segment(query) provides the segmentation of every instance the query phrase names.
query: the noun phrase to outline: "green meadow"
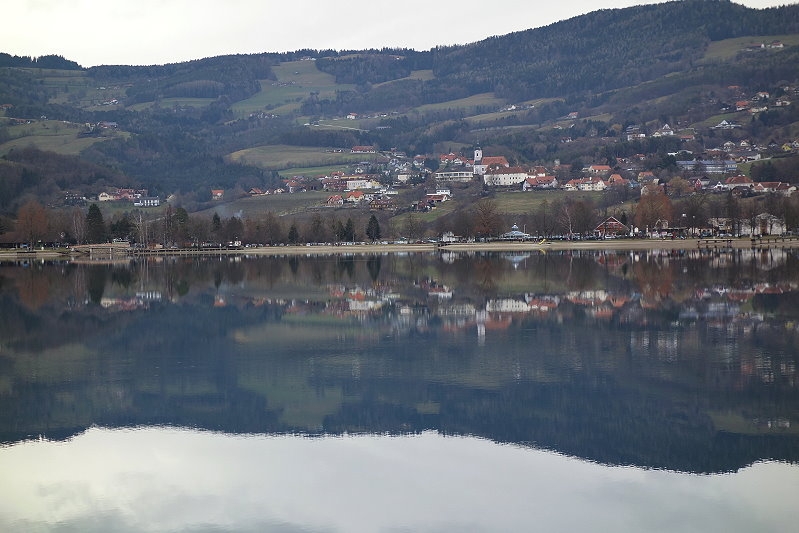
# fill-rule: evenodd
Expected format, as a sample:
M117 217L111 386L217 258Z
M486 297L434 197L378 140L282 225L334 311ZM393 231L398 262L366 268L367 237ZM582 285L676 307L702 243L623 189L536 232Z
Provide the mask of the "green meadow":
M216 212L223 216L231 216L235 213L240 213L245 217L255 218L268 212L281 216L301 213L310 208L322 206L330 194L323 191L310 191L303 193L268 195L241 198L228 201L201 211L198 213L211 215Z
M799 44L799 34L790 34L786 35L764 36L740 37L711 42L706 50L703 61L708 62L723 61L730 60L752 43L763 43L767 45L775 41L780 41L786 46L794 46ZM768 50L766 51L779 53L780 49Z
M295 61L282 63L272 68L278 80L260 80L261 90L250 98L236 103L230 106L237 117L245 117L254 112L267 111L282 115L298 111L301 103L312 92L318 92L320 98L328 98L335 97L336 91L351 89L352 85L336 84L334 76L319 71L316 67L315 61Z
M286 171L295 174L309 174L308 170L315 168L335 168L339 166L345 166L365 161L382 160L383 156L376 154L352 154L347 151L339 152L327 151L321 148L283 145L264 145L235 152L229 155L229 159L236 162L255 166L269 170Z
M400 78L399 80L391 80L386 82L375 84L374 87L379 87L400 81L407 80L412 80L429 81L435 79L435 76L432 70L415 70L417 71L412 71L410 75L404 78Z
M584 200L599 199L602 193L592 192L553 190L554 191L506 192L497 193L494 197L499 212L503 214L515 215L532 214L546 201L550 204L557 201L561 201L567 198L575 200Z
M192 107L197 108L206 107L216 100L213 98L200 98L178 97L173 97L171 98L164 98L158 102L158 107L163 109L187 107ZM134 111L143 111L155 107L155 102L145 102L143 103L135 104L127 107L127 109Z
M0 118L0 127L5 127L8 134L8 140L0 145L0 155L8 154L12 150L32 146L42 150L50 151L65 155L77 155L85 149L94 144L111 138L129 135L124 132L106 130L101 136L84 137L79 135L84 129L84 125L51 120L37 120L29 124L11 125L11 121Z
M506 100L495 97L492 93L482 93L465 98L444 102L433 104L425 104L414 109L421 114L450 110L462 110L469 113L475 112L478 108L488 106L499 108L506 104Z

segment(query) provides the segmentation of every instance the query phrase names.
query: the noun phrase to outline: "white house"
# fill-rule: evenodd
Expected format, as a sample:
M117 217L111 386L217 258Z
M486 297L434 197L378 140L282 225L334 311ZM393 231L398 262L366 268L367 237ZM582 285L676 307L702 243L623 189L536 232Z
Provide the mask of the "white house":
M377 182L370 179L356 179L352 180L346 180L346 190L371 189L378 189L382 186Z
M133 205L137 207L156 207L160 206L160 197L145 197L143 196L138 198L134 201Z

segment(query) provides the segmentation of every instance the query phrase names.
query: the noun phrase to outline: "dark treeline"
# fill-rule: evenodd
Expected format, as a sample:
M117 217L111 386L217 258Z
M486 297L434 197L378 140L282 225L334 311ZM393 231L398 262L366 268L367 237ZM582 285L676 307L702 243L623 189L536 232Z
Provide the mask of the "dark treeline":
M385 49L380 51L368 50L350 54L343 53L336 57L325 57L317 59L316 64L320 71L335 75L337 83L362 85L367 84L375 84L399 79L410 75L412 71L433 69L432 54L429 52L421 52L405 49Z
M11 55L7 53L0 53L0 68L5 67L28 68L39 68L69 70L82 70L82 68L78 63L66 59L62 56L58 55L45 55L37 57Z

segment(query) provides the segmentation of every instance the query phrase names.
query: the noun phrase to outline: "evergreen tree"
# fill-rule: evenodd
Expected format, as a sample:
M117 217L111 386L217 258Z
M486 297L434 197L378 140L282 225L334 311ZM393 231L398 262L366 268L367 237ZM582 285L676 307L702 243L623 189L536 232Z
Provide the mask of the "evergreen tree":
M297 226L294 221L289 228L288 236L288 240L289 244L297 244L299 241L299 234Z
M325 242L327 239L327 231L320 215L317 212L312 219L306 237L307 241L312 242Z
M86 237L88 243L102 243L107 241L107 232L102 213L97 205L93 203L89 208L86 218Z
M335 220L333 223L333 232L335 236L336 241L344 241L346 236L344 225L342 224L340 220Z
M379 223L375 215L372 214L368 222L366 230L366 234L369 239L374 242L381 238L381 231Z
M119 219L110 223L110 233L113 238L125 239L129 239L135 228L132 222L127 215L124 215Z
M344 240L351 242L355 240L355 235L354 224L351 218L348 218L346 224L344 228Z

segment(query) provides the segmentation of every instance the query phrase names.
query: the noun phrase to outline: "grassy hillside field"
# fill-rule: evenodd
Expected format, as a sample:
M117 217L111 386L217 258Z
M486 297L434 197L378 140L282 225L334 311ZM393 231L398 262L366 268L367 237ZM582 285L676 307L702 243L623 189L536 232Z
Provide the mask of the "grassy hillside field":
M279 216L285 216L302 212L308 209L322 206L330 193L319 191L311 191L303 193L271 195L242 198L220 203L197 213L212 216L215 211L221 217L240 216L244 218L258 218L270 211Z
M334 76L319 71L316 67L315 61L293 61L283 63L271 68L277 77L277 81L269 80L260 80L261 91L250 98L233 104L231 108L235 115L240 118L246 117L252 113L267 111L281 115L291 114L298 111L302 100L308 97L311 92L318 92L320 98L330 98L335 97L336 91L353 89L353 85L336 84Z
M704 61L709 62L732 59L744 50L748 46L753 43L763 43L768 45L774 41L780 41L785 46L794 46L799 44L799 35L793 34L789 35L763 36L744 37L728 39L711 42L704 56ZM779 48L771 51L778 52Z
M268 145L255 147L231 153L229 159L234 162L252 165L269 170L285 171L284 173L316 175L308 172L308 169L322 167L329 168L344 167L366 161L383 161L385 157L378 154L354 154L347 151L335 152L330 149L281 145Z
M29 124L14 124L8 119L0 118L0 127L5 128L9 140L0 144L0 156L6 155L12 150L30 146L34 146L40 149L54 152L64 155L78 155L85 149L94 144L111 138L128 136L126 132L108 130L97 136L84 136L80 134L85 130L85 125L53 120L34 120Z
M566 191L562 190L553 190L551 191L537 191L523 192L519 191L505 192L500 192L496 194L494 198L497 204L498 211L505 214L518 215L533 214L545 201L551 204L557 201L561 201L567 198L574 200L599 200L602 193L594 192Z

